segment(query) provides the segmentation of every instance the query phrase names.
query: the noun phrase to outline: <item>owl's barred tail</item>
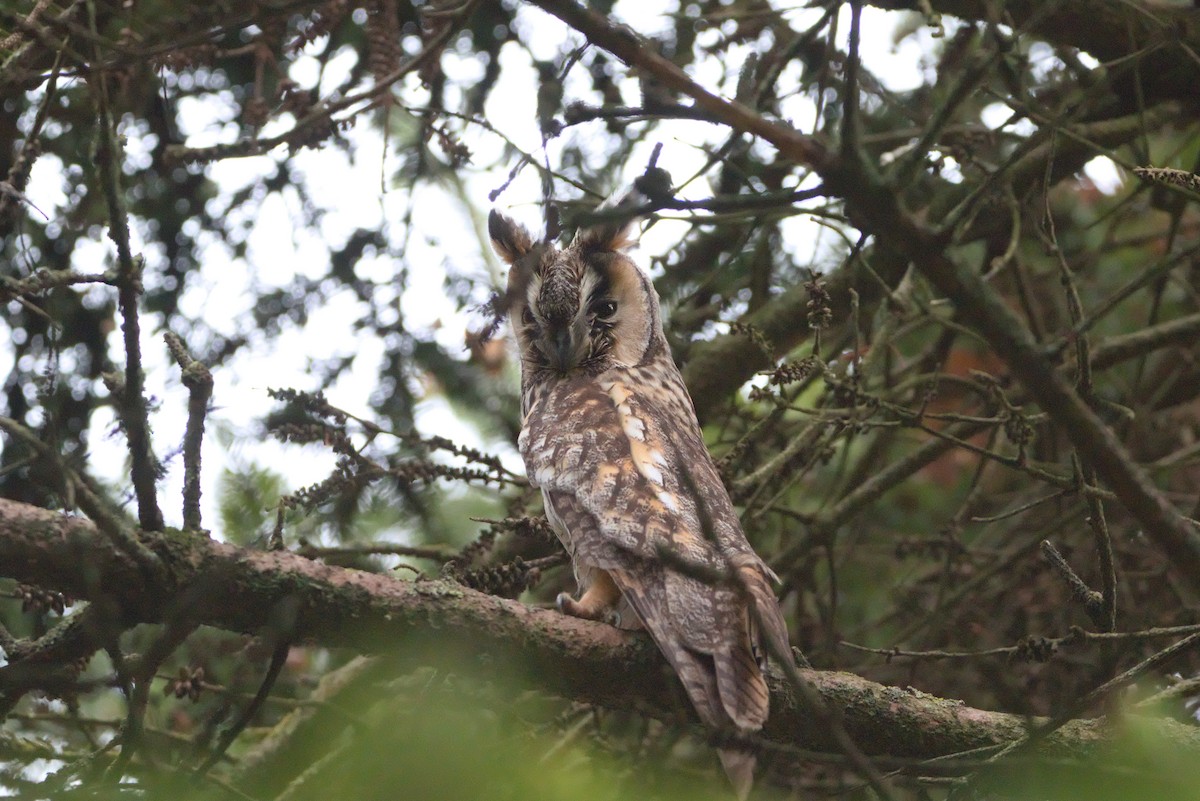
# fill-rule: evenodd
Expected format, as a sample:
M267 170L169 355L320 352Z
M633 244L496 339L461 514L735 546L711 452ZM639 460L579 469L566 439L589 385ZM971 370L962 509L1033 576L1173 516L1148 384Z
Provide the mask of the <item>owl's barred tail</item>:
M720 710L709 724L721 728L727 720L735 728L745 731L758 731L767 718L769 707L769 691L761 670L754 657L748 637L740 646L712 656L712 666L707 683L711 686L715 678L716 705Z
M625 571L610 569L609 574L620 589L676 673L702 721L714 731L740 730L746 734L758 731L767 717L769 701L768 688L747 639L730 650L711 654L695 652L682 642L670 621L654 612L668 607L664 597L653 602L646 594L662 590L661 586L636 582ZM722 747L717 749L718 755L739 801L745 801L752 788L757 758L754 754L739 748ZM759 583L765 585L760 575Z
M754 754L735 748L719 748L717 752L723 767L734 789L738 801L746 801L753 786L754 773L757 759Z
M713 658L713 675L716 685L716 700L728 721L737 729L746 734L757 732L762 726L768 713L769 693L762 673L751 652L748 639L741 647L724 654L715 654ZM756 763L756 755L741 748L717 748L721 762L739 801L744 801L752 788ZM722 726L719 715L709 725Z

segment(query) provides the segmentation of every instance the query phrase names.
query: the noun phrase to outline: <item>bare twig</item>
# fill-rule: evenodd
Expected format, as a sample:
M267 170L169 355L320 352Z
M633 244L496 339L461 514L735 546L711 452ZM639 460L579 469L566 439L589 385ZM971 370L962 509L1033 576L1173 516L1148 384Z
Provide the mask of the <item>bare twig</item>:
M116 273L108 272L97 274L89 274L79 273L72 270L57 270L39 269L26 278L16 279L9 276L0 276L0 297L5 299L38 294L52 288L94 283L115 286L118 280Z
M1043 540L1040 545L1043 556L1070 588L1075 598L1083 604L1089 618L1102 627L1106 626L1105 604L1102 594L1091 589L1073 570L1062 555L1049 540Z
M1166 663L1200 643L1200 633L1195 633L1160 651L1082 696L1050 719L1037 725L1023 737L1014 741L992 756L989 761L994 765L1023 752L1045 739L1049 735L1061 728L1082 712L1114 691L1129 685L1150 671ZM972 776L972 784L986 778L989 772L984 770Z
M95 163L98 182L102 187L109 215L109 237L116 244L118 265L117 279L126 357L124 388L118 403L121 419L128 439L132 463L132 478L137 499L141 528L151 531L163 530L163 517L158 504L155 484L159 476L159 468L152 451L140 348L140 327L137 304L141 290L141 273L145 262L140 256L135 259L131 251L128 219L120 185L121 159L108 98L108 77L102 72L90 75L90 86L98 122L95 143ZM88 14L92 32L96 32L95 0L88 0ZM96 62L100 61L99 47L95 46L93 52Z
M409 546L394 544L372 544L368 545L331 547L317 546L302 540L295 551L298 555L313 559L353 556L386 555L425 559L443 562L453 558L459 553L457 549L447 546Z
M187 638L196 628L196 624L183 620L175 620L168 623L146 652L138 659L131 693L128 697L127 714L120 731L121 751L105 773L114 779L119 779L140 746L145 729L144 719L148 703L152 680L158 668Z
M625 62L651 74L667 88L691 97L698 107L735 129L759 136L777 147L789 158L797 163L811 166L825 163L828 155L824 147L815 140L779 123L772 122L740 103L723 99L700 86L675 64L641 42L630 29L618 26L600 13L569 0L531 0L531 4L541 8L580 32L593 44L608 50Z
M899 207L896 196L863 173L849 173L831 183L862 216L865 224L891 246L908 255L928 279L948 298L984 337L1073 444L1082 459L1087 460L1154 541L1171 558L1179 571L1193 586L1200 586L1200 534L1153 484L1114 434L1054 367L1029 332L996 292L984 283L977 272L957 264L946 255L942 242Z
M293 597L284 597L278 601L272 609L266 627L265 635L274 647L268 668L256 693L234 722L223 731L217 744L195 770L196 776L202 776L222 758L232 743L260 710L268 697L285 663L293 640L298 601Z
M284 144L294 147L300 147L314 140L322 141L332 135L334 130L356 114L374 107L391 92L393 85L428 62L440 56L445 45L459 29L453 24L443 24L435 35L429 38L421 52L406 61L393 71L377 78L370 87L324 103L318 108L295 122L291 129L276 136L202 148L192 148L180 145L169 145L165 151L168 159L182 163L204 162L222 159L260 155ZM479 0L468 0L455 15L461 20L467 18ZM364 104L343 120L334 119L334 114L360 104Z
M1190 345L1200 339L1200 312L1123 335L1112 337L1097 344L1092 353L1092 362L1095 369L1099 370L1108 368L1129 359L1136 358L1164 347L1175 345Z
M28 428L9 418L0 416L0 427L53 465L64 483L64 489L73 501L67 508L73 509L77 507L89 516L96 524L117 546L137 560L148 576L160 577L164 566L157 554L140 542L126 518L107 503L86 479L63 462L59 455L39 439Z
M1100 609L1092 618L1099 628L1105 631L1114 631L1116 627L1116 599L1117 587L1116 562L1114 557L1112 541L1105 516L1103 500L1095 495L1084 493L1085 500L1088 510L1088 522L1094 536L1100 567L1102 586L1101 596L1102 600ZM1088 464L1082 464L1081 469L1081 479L1086 484L1095 484L1095 472Z
M64 53L61 49L57 54L40 104L33 123L20 149L13 158L6 180L0 182L0 237L6 236L11 228L11 222L17 218L16 209L9 206L14 202L33 204L24 194L34 162L41 152L40 134L47 118L49 110L56 97L57 83L60 73ZM40 0L25 22L29 25L46 4L46 0ZM20 34L12 33L4 42L10 41ZM0 52L10 48L0 43ZM0 292L5 289L0 283Z
M183 495L183 521L185 529L195 531L202 530L202 519L200 506L201 488L201 449L209 400L213 389L213 377L205 365L192 358L177 335L168 332L164 336L171 354L182 371L182 381L189 391L188 418L185 434L183 455L185 471Z

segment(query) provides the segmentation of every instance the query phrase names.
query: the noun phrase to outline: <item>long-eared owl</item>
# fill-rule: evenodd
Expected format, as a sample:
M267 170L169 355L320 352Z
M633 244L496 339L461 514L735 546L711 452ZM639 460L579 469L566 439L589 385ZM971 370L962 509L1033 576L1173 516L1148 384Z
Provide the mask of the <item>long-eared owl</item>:
M786 625L770 584L775 575L750 547L702 436L691 400L664 337L658 297L649 279L627 255L632 222L602 224L580 231L565 250L533 239L523 227L493 210L488 229L498 254L509 264L508 311L521 359L522 430L518 442L531 482L542 490L547 516L570 556L582 596L559 595L558 607L568 614L647 630L677 674L703 722L712 728L750 733L760 730L768 714L764 637L779 654L790 655ZM742 750L722 749L719 754L738 795L744 797L751 785L755 758Z

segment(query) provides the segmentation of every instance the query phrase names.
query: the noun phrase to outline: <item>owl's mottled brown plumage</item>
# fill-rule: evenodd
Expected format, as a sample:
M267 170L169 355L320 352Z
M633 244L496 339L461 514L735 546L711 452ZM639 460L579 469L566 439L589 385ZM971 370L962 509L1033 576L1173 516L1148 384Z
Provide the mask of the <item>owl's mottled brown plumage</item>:
M488 226L497 252L510 264L508 309L521 356L523 424L519 442L530 480L543 491L547 515L571 557L582 598L559 596L560 609L576 616L611 620L626 628L645 627L679 676L701 719L711 727L749 732L760 730L768 714L768 691L763 675L765 635L779 653L788 654L786 626L769 582L775 577L747 543L728 495L704 443L690 398L664 338L657 295L647 276L622 252L628 245L626 226L602 226L581 232L567 249L533 241L523 228L493 210ZM748 754L726 749L720 756L740 796L749 791L754 761Z

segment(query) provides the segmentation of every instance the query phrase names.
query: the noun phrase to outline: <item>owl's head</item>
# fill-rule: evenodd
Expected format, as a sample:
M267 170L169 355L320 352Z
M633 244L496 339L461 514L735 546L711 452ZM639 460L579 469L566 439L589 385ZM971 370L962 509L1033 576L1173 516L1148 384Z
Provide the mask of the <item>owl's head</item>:
M616 365L632 366L650 359L664 347L657 295L649 279L624 252L632 245L632 221L599 225L581 230L567 248L560 249L550 243L534 242L527 229L494 209L489 216L489 233L498 255L510 265L507 295L508 312L525 370L546 370L564 376L576 371L595 373Z

